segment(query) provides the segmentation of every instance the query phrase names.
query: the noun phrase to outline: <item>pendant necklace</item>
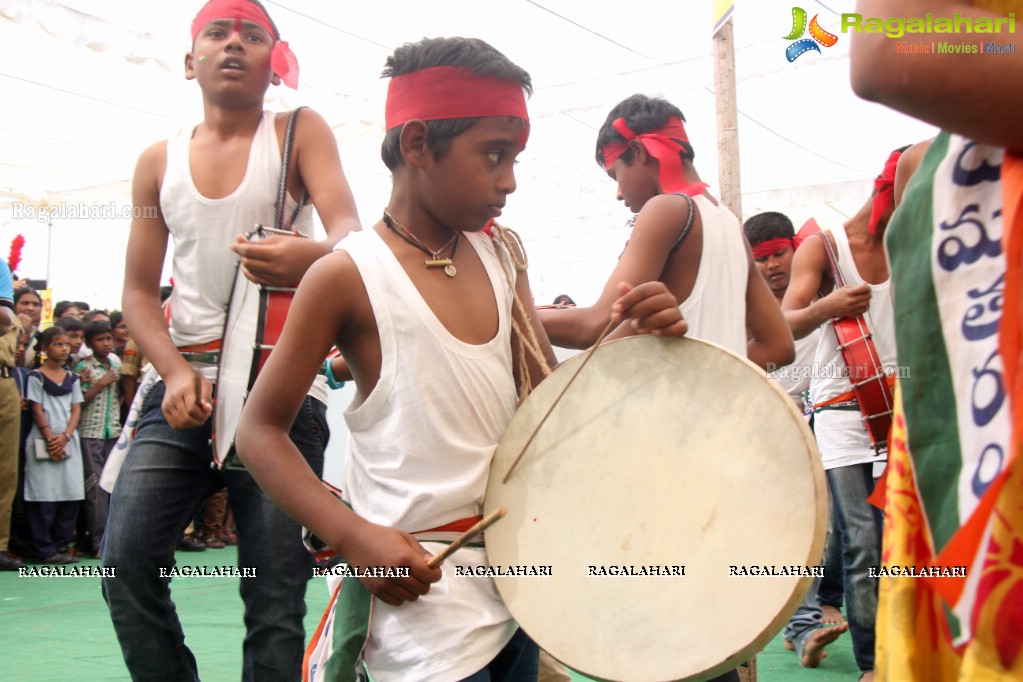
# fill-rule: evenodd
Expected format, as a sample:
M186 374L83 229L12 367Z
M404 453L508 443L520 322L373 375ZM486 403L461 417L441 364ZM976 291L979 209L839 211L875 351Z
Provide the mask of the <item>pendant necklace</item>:
M456 231L453 238L436 251L430 249L419 239L399 222L385 209L383 215L383 220L386 226L405 241L427 254L430 258L425 261L425 268L443 268L444 273L449 277L453 278L457 273L453 260L461 231ZM440 254L450 246L453 246L449 258L441 258Z

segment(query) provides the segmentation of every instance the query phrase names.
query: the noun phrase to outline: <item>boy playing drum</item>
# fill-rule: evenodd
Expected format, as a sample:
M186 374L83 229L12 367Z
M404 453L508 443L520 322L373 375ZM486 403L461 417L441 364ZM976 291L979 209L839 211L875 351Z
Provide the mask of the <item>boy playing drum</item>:
M556 362L532 304L522 251L499 226L485 231L516 187L513 166L530 132L524 94L530 90L529 75L483 41L443 37L401 47L388 60L385 75L390 77L382 158L393 174L392 193L382 220L368 231L353 234L310 270L300 286L282 336L249 397L239 430L238 452L254 476L277 503L344 557L350 566L408 568L407 574L344 580L335 610L333 646L356 605L374 600L372 618L351 656L339 663L338 651L320 672L330 679L353 679L363 649L370 673L378 680L459 680L480 673L494 679L536 679L537 647L517 627L498 596L492 579L463 579L426 563L443 545L428 541L424 531L463 531L479 516L493 452L516 408L518 390L543 378L542 365ZM336 344L349 365L359 391L345 416L351 431L342 504L321 483L286 436L306 388L331 344ZM633 319L615 333L681 336L686 328L675 299L661 283L647 283L634 288L624 283L612 313L616 320ZM484 565L484 549L465 547L455 555L460 565Z

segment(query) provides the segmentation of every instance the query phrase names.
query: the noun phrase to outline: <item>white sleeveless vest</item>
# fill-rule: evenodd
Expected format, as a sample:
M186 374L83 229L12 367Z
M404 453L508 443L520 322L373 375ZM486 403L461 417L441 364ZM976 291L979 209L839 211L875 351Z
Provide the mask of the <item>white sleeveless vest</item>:
M370 522L411 532L433 528L481 513L492 456L515 410L518 397L512 371L511 334L512 288L508 285L492 241L482 234L463 233L485 265L500 315L497 336L482 345L469 345L452 336L436 317L383 240L373 229L350 234L335 247L347 251L358 266L376 318L381 343L381 369L378 383L362 404L350 407L344 415L350 432L344 475L343 495L356 513ZM516 626L499 597L492 579L454 575L456 566L486 566L483 548L463 548L443 565L444 577L417 601L396 608L376 601L366 660L376 680L457 680L468 676L488 664L514 634ZM422 543L435 555L444 547L440 543Z
M209 342L221 338L238 258L229 248L237 234L250 232L256 223L274 226L274 209L281 167L280 147L274 124L276 113L266 110L253 139L245 175L239 186L228 196L218 199L204 197L194 185L189 164L189 145L195 126L182 129L167 141L167 163L160 194L160 208L173 241L173 268L174 288L171 299L170 335L176 346L183 346ZM312 207L305 206L291 228L313 238ZM286 215L290 217L297 203L288 195Z
M746 293L749 265L741 226L732 212L722 204L715 205L703 195L694 197L702 223L702 252L699 270L690 296L678 306L689 325L688 336L714 342L735 352L743 357L747 357L746 336Z

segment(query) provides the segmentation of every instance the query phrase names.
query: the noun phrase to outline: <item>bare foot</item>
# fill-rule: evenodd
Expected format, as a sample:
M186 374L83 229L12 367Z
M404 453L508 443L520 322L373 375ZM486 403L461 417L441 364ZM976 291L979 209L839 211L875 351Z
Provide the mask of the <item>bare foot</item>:
M795 644L789 639L783 639L783 647L785 650L795 652L796 648ZM822 653L820 658L822 659L827 657L828 653L825 649Z
M821 621L823 625L840 625L846 622L839 609L831 605L822 605L822 613L823 613Z
M800 663L802 667L813 668L817 667L826 655L825 646L835 641L840 635L848 630L848 624L844 623L836 626L818 628L808 635L804 643Z
M874 682L874 671L870 671L863 674L860 678L860 682Z

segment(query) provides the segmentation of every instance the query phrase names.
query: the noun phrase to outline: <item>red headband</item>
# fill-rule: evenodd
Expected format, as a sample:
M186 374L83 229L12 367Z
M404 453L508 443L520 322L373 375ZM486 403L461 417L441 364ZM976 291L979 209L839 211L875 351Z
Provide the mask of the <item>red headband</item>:
M894 202L894 182L898 160L902 152L896 151L890 154L880 177L876 178L874 183L875 191L869 224L869 228L872 234L876 233L877 225L882 215Z
M752 254L755 260L768 257L789 247L796 248L795 241L791 238L777 238L769 240L763 241L752 247Z
M477 74L465 68L438 65L390 78L385 111L385 128L389 130L414 119L425 121L447 119L501 116L516 117L528 122L528 115L523 88L520 83Z
M679 154L683 149L681 142L690 142L679 117L670 117L664 127L637 135L628 126L623 118L616 119L611 125L624 137L626 143L609 143L602 148L605 169L611 166L628 148L628 142L634 139L639 141L651 156L659 162L659 178L662 191L666 193L682 192L687 194L700 193L708 186L702 182L688 187L684 178L682 161Z
M287 42L280 40L266 12L258 5L248 0L210 0L199 12L193 20L191 27L191 33L193 45L202 29L214 20L229 18L235 20L235 30L240 30L242 20L254 23L266 31L274 41L270 63L272 69L289 88L297 89L299 71L297 61Z

